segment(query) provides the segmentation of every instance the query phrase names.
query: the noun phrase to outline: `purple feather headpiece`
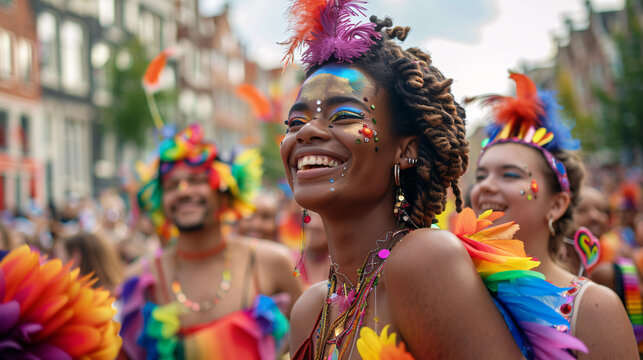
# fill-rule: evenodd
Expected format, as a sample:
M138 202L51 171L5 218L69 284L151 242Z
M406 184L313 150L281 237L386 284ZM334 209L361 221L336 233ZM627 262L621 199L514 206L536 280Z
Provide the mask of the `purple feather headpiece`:
M294 35L284 43L290 46L284 58L286 65L293 60L295 50L304 44L308 45L302 56L302 62L309 67L321 64L332 58L340 62L349 62L367 52L375 42L375 39L380 39L382 35L375 31L375 23L351 23L351 16L365 16L364 11L365 0L294 0L288 12L290 28Z

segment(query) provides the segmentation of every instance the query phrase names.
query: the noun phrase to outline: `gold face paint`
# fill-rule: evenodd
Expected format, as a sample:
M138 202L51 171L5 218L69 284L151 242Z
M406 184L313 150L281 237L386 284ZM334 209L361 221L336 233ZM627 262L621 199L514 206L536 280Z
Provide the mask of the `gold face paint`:
M303 84L308 86L302 86L302 90L299 95L299 99L306 102L313 101L317 99L325 98L328 93L344 93L349 94L353 92L353 90L348 79L343 78L339 78L332 74L325 73L312 76Z

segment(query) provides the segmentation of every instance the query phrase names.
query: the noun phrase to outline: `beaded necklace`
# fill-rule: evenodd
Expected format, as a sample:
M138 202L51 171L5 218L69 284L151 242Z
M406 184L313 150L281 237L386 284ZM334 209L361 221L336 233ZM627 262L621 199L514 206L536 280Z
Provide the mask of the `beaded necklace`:
M393 247L402 240L396 242L396 235L410 231L407 229L394 232L390 237L391 241L386 248L380 250L379 245L382 240L378 240L377 248L370 251L358 273L358 281L356 287L349 292L344 285L342 295L335 294L343 288L337 289L337 272L334 267L331 267L327 294L318 329L318 339L315 354L315 360L323 360L328 345L331 354L336 355L333 359L341 359L349 348L348 344L354 343L354 338L362 324L367 305L367 299L371 292L375 290L377 286L386 261ZM328 325L330 306L336 296L348 297L348 304L345 310L340 308L340 313L337 319ZM390 232L384 241L389 239ZM376 313L375 320L379 321Z
M223 253L224 259L224 267L220 284L215 296L213 299L206 300L198 302L199 301L194 301L188 298L183 291L178 277L178 273L175 269L172 283L172 290L177 300L188 309L194 312L205 312L216 306L227 293L230 288L231 277L229 248L226 246ZM176 270L178 268L178 260L176 255L174 261Z

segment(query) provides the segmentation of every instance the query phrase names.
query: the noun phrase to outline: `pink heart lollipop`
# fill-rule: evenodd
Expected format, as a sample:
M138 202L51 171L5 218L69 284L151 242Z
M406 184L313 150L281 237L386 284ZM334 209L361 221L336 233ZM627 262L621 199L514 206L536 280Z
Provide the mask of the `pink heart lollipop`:
M592 234L590 230L585 227L581 227L575 234L574 239L574 247L582 263L582 267L586 269L588 275L598 262L600 254L600 244L598 239Z

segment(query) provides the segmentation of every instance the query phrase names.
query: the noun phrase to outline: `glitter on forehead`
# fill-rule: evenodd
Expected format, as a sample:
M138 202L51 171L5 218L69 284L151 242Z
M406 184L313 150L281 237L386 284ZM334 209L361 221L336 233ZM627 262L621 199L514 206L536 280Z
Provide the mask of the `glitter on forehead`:
M311 78L321 74L330 74L342 78L349 80L349 84L354 91L360 91L364 88L365 84L365 78L363 74L359 71L355 69L334 65L330 65L319 69L312 75L309 77Z

